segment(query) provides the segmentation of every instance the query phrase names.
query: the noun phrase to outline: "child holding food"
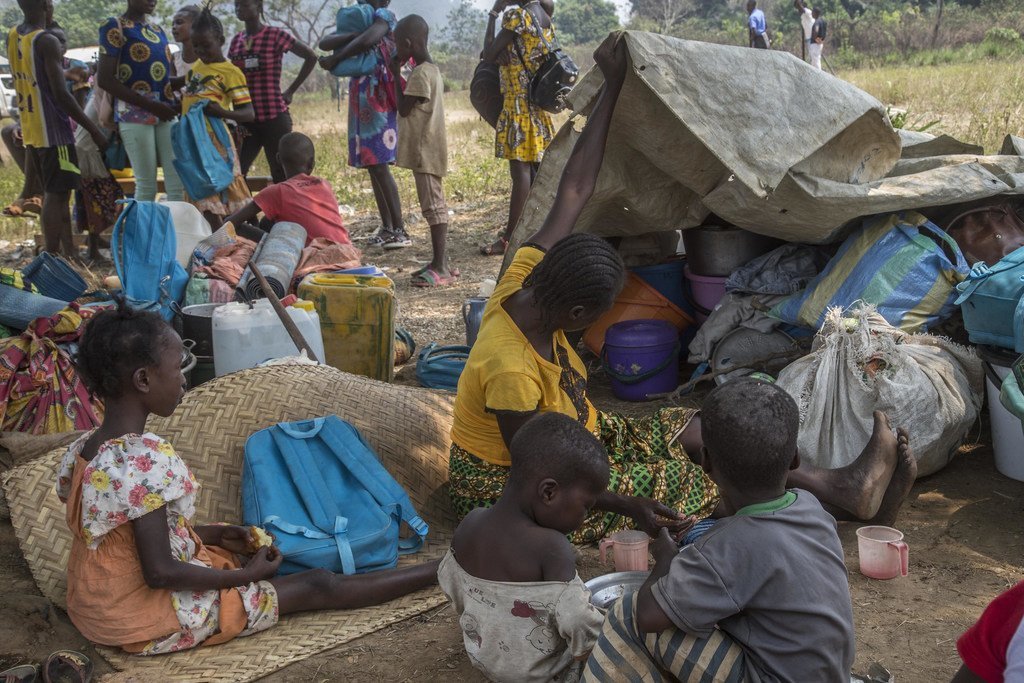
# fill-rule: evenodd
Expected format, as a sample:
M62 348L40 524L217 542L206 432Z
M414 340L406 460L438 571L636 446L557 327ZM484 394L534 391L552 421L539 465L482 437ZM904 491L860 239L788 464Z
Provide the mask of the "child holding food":
M250 527L226 525L192 525L199 484L171 444L145 429L149 415L170 416L185 393L181 364L184 349L181 339L158 314L131 310L122 299L115 310L102 311L89 321L81 341L77 364L93 392L105 402L106 411L102 426L71 444L60 467L56 492L67 505L66 519L74 537L67 570L67 611L76 628L92 642L144 655L155 655L224 642L270 628L285 614L311 610L355 608L382 603L434 583L437 562L346 577L318 569L277 577L282 556L266 536Z

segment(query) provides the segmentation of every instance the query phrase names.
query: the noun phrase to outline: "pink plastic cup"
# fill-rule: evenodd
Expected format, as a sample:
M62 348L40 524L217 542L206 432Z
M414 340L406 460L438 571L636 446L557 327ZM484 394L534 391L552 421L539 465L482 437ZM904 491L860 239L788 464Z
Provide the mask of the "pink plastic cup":
M606 563L606 550L610 547L612 548L615 570L620 572L627 571L646 571L648 567L648 549L650 538L645 532L632 530L615 532L600 542L599 546L601 563Z
M861 573L870 578L885 580L908 576L909 564L909 547L903 540L903 533L893 528L882 526L868 526L857 529L859 560Z

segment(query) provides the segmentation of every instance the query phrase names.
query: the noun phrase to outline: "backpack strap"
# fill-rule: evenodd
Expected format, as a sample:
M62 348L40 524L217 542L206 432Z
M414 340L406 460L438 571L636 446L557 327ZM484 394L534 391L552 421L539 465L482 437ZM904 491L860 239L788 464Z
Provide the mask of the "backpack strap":
M1012 270L1024 264L1024 248L1017 250L1022 252L1018 260L1009 260L1009 256L1004 258L1005 264L1001 261L996 267L991 267L983 262L976 263L965 281L956 286L960 295L955 302L956 305L961 305L982 285L992 276Z
M308 538L325 539L333 538L337 546L344 574L354 574L356 569L350 542L347 533L348 519L340 514L331 492L327 487L304 440L317 435L322 431L325 418L318 418L301 425L312 424L312 430L302 430L294 423L276 425L269 430L274 443L280 452L293 481L302 483L297 489L307 510L319 529L312 529L288 523L269 516L264 524L272 524L286 533L300 534Z
M353 426L334 415L325 417L320 436L331 445L335 453L344 452L347 456L343 462L350 472L382 507L395 507L401 520L406 523L415 535L411 537L399 539L399 555L414 553L422 546L429 532L429 526L417 513L407 494L380 462L362 436ZM350 430L364 447L362 452L335 446L343 443Z
M124 227L129 214L136 205L136 200L132 199L117 200L124 206L115 223L111 237L111 250L112 258L115 267L115 271L123 286L125 280L122 249L123 249Z

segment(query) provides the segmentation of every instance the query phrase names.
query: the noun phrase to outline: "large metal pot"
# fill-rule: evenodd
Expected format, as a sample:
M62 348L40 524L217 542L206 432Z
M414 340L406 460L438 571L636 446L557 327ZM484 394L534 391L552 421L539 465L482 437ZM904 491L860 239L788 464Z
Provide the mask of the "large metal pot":
M728 277L736 270L758 257L782 245L783 241L730 226L707 225L683 230L683 238L689 269L695 275L711 277Z
M224 304L218 303L210 303L187 306L182 309L182 338L195 341L192 353L198 356L213 356L212 331L212 317L214 309Z

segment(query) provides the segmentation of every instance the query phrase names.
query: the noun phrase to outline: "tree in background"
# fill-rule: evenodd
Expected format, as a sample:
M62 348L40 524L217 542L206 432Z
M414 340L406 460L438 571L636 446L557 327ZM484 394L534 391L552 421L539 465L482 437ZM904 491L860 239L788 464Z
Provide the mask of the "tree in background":
M568 43L587 44L599 42L611 32L621 28L615 6L607 0L556 0L555 23L561 40Z
M123 0L62 0L54 4L54 18L63 28L67 38L69 47L83 47L97 45L99 28L109 17L118 16L124 12L125 4ZM16 23L20 22L20 14Z
M486 12L476 7L471 0L462 0L449 11L446 24L439 35L439 46L444 52L457 55L476 54L480 52L487 23L487 16Z
M285 28L301 41L314 48L324 36L334 31L336 25L335 16L339 7L354 4L354 0L310 0L264 0L264 11L268 24ZM225 3L225 12L220 13L222 20L225 13L234 19L233 0Z
M718 8L727 4L721 2L713 3L719 7L712 6L704 8L698 5L698 0L632 0L632 16L634 20L639 20L639 26L653 30L660 33L671 34L673 29L688 17L696 15L710 19L717 13Z

